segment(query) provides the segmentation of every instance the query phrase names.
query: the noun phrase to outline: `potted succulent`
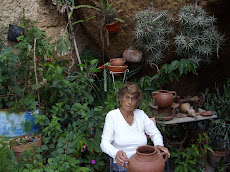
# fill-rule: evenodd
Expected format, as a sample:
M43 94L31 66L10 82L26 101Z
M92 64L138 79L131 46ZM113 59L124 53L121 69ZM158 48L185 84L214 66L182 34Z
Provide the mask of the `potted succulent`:
M179 24L179 31L174 39L175 39L174 44L175 42L176 54L179 56L191 59L198 64L202 62L210 62L211 58L214 52L216 53L217 57L219 57L218 53L222 42L224 38L217 30L215 24L216 18L208 15L202 7L195 5L187 5L182 8L178 15L177 23Z
M174 30L172 26L171 25L172 18L167 13L167 11L159 11L156 9L152 7L153 8L149 8L146 10L140 11L136 14L135 18L136 20L136 24L135 28L136 30L135 37L137 41L137 47L143 50L143 51L146 55L146 59L147 63L151 65L158 64L161 62L164 57L164 55L163 55L165 51L169 46L169 42L168 38L170 37Z
M119 27L119 22L125 22L121 19L117 18L118 14L117 10L113 5L111 2L110 4L108 0L101 0L101 10L103 18L103 21L105 25L106 29L109 33L116 33Z

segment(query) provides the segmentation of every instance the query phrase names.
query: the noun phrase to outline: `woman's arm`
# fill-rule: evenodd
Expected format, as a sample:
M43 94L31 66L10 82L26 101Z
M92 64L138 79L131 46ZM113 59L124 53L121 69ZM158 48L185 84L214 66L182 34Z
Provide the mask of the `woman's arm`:
M100 146L103 152L107 154L114 159L116 155L119 150L117 149L111 144L114 138L113 139L115 127L114 126L114 121L112 119L112 114L108 113L106 117L104 126L102 136L101 142Z

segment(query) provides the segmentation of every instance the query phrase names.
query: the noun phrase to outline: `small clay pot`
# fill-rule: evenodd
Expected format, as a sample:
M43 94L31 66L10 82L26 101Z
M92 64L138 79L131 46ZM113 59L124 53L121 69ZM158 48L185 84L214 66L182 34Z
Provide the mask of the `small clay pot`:
M110 64L113 66L123 66L126 61L124 58L115 58L110 60Z
M165 152L160 152L160 150L156 147L145 145L146 146L141 146L136 149L136 153L129 158L128 161L128 165L124 165L125 168L128 169L129 172L163 172L165 168L165 162L167 161L168 157Z
M160 91L154 91L152 92L152 96L155 100L156 104L160 107L170 107L173 103L175 96L176 98L177 93L174 91L162 90L158 90Z
M105 25L106 29L109 33L116 33L118 31L119 27L119 21L115 21L114 23L108 24Z

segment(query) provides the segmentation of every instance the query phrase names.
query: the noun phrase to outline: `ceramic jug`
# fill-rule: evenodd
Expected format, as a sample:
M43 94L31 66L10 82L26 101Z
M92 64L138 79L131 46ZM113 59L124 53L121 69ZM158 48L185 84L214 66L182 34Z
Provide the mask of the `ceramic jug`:
M178 94L174 91L162 90L158 90L160 91L154 91L152 92L152 96L155 100L157 106L158 105L160 107L170 107L173 103L174 99L177 95Z
M123 66L126 61L126 59L122 58L115 58L110 60L110 64L113 66Z
M156 147L145 145L146 146L141 146L136 149L136 153L129 158L128 160L128 164L123 166L127 169L128 169L128 172L163 172L165 168L165 162L167 161L168 157L165 152L160 152L160 150Z

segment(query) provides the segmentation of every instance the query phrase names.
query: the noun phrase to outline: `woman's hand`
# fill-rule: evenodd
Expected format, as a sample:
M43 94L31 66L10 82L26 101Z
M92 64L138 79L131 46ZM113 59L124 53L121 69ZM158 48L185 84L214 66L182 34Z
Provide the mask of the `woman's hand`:
M161 151L166 153L168 156L168 158L170 158L170 154L168 149L167 148L163 146L157 145L156 147Z
M123 166L125 162L126 160L127 162L128 158L125 152L121 150L119 150L116 155L115 158L116 162L120 165Z

